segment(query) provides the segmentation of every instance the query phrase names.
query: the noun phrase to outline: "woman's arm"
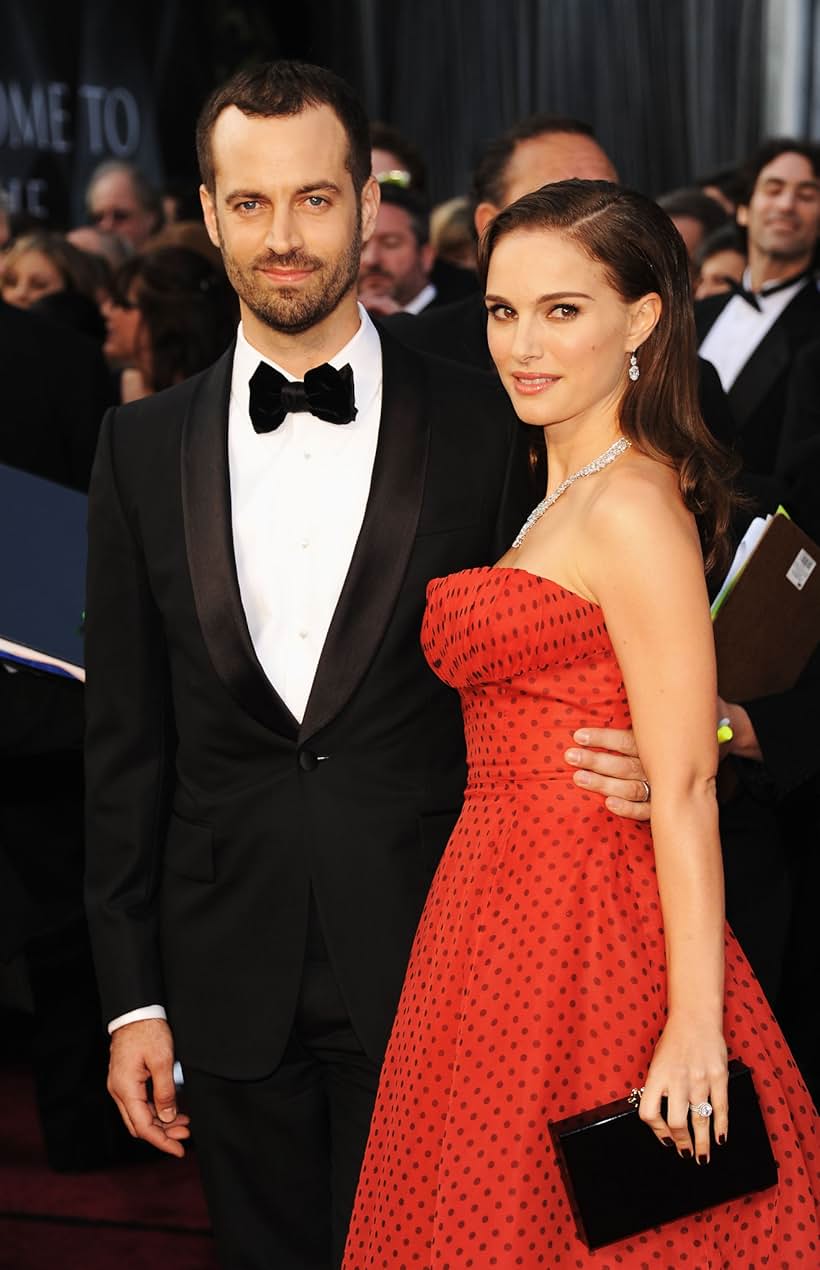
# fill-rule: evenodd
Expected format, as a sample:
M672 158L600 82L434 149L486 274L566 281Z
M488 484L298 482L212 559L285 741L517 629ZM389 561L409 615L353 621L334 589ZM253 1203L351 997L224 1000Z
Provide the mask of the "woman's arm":
M579 570L591 592L599 601L625 681L637 746L652 789L651 823L667 950L668 1019L647 1076L641 1114L661 1139L672 1137L681 1152L693 1150L687 1123L688 1104L708 1099L713 1104L715 1138L727 1132L727 1062L723 1035L724 921L723 884L715 784L718 756L715 722L716 684L714 646L700 550L694 522L679 500L672 472L649 465L628 470L609 483L590 507ZM700 1161L709 1157L709 1122L695 1116L695 1151ZM659 1115L662 1095L669 1097L666 1120Z

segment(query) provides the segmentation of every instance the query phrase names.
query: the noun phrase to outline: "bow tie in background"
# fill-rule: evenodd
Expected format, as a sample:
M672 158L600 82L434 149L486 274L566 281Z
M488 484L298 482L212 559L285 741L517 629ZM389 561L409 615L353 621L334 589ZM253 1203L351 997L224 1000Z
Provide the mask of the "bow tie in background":
M809 277L813 271L809 269L799 274L767 287L756 293L744 287L742 282L733 282L730 288L732 295L740 296L757 311L761 312L760 298L764 299L797 283Z
M277 429L289 412L308 412L325 421L341 425L351 422L356 416L353 374L350 366L346 365L339 370L326 363L308 371L303 381L288 382L285 375L261 361L249 382L250 391L249 412L254 430L258 433L267 433Z

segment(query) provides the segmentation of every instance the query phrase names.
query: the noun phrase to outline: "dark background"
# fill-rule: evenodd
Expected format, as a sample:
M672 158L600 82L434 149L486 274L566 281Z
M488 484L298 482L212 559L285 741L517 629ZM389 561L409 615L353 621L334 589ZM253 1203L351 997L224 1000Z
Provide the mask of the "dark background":
M155 181L197 184L192 133L199 106L209 90L241 65L282 55L314 61L339 71L359 90L371 115L395 124L420 146L429 163L431 195L437 201L464 190L478 147L516 119L536 109L577 115L591 123L626 181L654 195L748 154L762 131L764 0L286 0L73 0L3 0L0 16L0 181L15 209L44 214L57 229L83 220L82 190L94 164L116 152L137 162Z

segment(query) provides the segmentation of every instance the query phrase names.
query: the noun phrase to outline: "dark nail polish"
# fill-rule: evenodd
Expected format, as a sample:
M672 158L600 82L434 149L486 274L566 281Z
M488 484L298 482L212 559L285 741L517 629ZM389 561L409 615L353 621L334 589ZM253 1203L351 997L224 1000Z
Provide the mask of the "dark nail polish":
M708 1156L704 1155L700 1155L696 1158L699 1165L703 1165L708 1163Z
M667 1147L674 1146L674 1139L670 1137L666 1137L661 1140L663 1145Z
M680 1151L681 1158L688 1159L692 1158L692 1152L689 1148L685 1148Z
M722 1146L726 1144L726 1135L725 1133L718 1136L718 1144Z

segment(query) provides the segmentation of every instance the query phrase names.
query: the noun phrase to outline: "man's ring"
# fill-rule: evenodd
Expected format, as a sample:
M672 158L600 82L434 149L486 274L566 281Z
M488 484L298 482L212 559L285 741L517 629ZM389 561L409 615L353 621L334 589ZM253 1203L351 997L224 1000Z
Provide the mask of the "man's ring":
M706 1118L710 1117L713 1113L713 1108L711 1104L707 1099L697 1104L689 1103L690 1111L694 1114Z
M649 802L651 792L649 783L645 780L641 780L639 783L643 785L644 793L644 797L638 800L640 802Z

